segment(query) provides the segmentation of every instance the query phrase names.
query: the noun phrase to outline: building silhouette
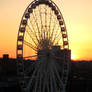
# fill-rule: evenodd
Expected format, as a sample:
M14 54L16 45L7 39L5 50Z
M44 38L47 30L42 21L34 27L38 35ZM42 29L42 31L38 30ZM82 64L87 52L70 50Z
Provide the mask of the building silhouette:
M80 61L74 62L71 61L70 64L71 68L70 69L69 75L66 92L92 92L92 86L91 88L92 82L92 61L87 61L89 62L84 61L78 62ZM7 92L11 91L16 92L20 92L20 88L18 82L17 68L16 64L17 60L15 59L9 58L9 55L5 54L4 56L3 54L3 58L0 58L0 92ZM29 61L26 63L30 63Z

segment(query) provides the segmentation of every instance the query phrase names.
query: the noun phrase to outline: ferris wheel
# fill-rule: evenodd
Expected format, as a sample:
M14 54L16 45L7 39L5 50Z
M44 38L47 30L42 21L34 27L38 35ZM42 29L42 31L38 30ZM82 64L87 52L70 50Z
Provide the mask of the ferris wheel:
M21 87L23 91L30 92L64 92L67 81L68 74L69 68L70 53L68 39L66 27L63 17L59 9L55 3L53 1L49 0L34 0L34 1L30 3L28 7L26 9L22 17L21 22L19 28L17 40L17 56L18 64L17 62L18 70L18 74L20 77L20 81L19 82ZM34 61L32 63L32 60L36 60Z

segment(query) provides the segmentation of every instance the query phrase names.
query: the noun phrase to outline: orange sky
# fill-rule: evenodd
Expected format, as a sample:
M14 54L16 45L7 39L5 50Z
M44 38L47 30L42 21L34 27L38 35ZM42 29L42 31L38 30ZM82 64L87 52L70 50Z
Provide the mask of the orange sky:
M66 25L68 33L69 38L70 48L72 51L72 53L75 57L75 59L86 60L91 60L92 58L92 0L53 0L59 7L62 13L65 20ZM12 57L16 57L16 47L17 35L20 22L22 16L25 9L29 4L32 1L30 0L0 0L0 56L1 58L2 54L9 54L11 58Z

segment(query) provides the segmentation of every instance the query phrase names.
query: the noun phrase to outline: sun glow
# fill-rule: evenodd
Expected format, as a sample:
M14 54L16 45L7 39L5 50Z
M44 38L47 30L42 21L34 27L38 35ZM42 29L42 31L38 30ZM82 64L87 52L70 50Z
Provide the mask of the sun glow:
M72 60L76 60L76 56L73 54L72 53L71 58Z

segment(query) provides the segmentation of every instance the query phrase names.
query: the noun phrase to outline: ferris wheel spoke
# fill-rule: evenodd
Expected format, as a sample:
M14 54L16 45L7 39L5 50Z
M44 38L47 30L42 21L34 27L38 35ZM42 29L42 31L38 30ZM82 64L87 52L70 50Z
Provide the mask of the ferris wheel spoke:
M59 37L61 38L61 32L57 35L56 34L53 41L52 41L54 45L56 40L57 42Z
M54 73L55 74L57 78L60 83L60 85L58 86L62 87L63 86L62 77L61 79L56 66L57 65L54 61L53 65L53 69Z
M58 34L62 33L60 32L62 31L58 32L59 33L56 32L59 31L60 25L56 24L59 26L55 29L58 31L55 31L54 34L54 40L56 38L57 34Z
M52 69L52 73L53 81L53 85L55 89L54 88L55 92L57 92L57 90L56 87L57 89L56 83L57 85L55 75Z
M30 32L34 33L33 34L35 38L36 36L37 41L39 42L38 38L34 29L32 25L32 29L29 25L30 24L27 25L30 30ZM32 23L31 22L31 24L32 24Z
M45 64L42 62L45 60L41 60L43 61L40 61L40 70L39 68L40 75L40 79L39 88L39 92L45 92L43 91L44 89L44 84L42 83L45 83L44 80L47 81L45 80L46 78L47 77L43 74L47 74L46 73L44 70Z
M39 92L41 92L41 88L42 76L40 76L39 88ZM41 75L41 74L40 73L40 75Z
M40 91L38 92L45 92L46 88L47 76L47 72L46 74L47 70L46 65L43 61L45 61L44 58L41 62L40 68L39 72L40 70L40 78L41 76L40 81Z
M50 38L53 40L53 35L55 31L56 25L58 25L57 21L58 22L56 19L56 18L55 16L54 21L55 19L53 27Z
M34 89L35 87L34 92L37 92L38 88L37 90L37 86L39 82L38 78L39 80L39 72L37 72L36 80L35 85Z
M45 92L45 90L47 90L48 88L46 84L47 84L47 81L49 81L47 80L48 77L47 76L49 74L47 73L48 72L47 69L44 71L44 85L43 85L43 92ZM45 73L45 72L47 72Z
M46 84L47 92L50 92L49 83L49 66L48 69L46 77Z
M30 30L34 35L34 36L37 40L39 43L39 40L37 36L36 31L32 23L31 22L30 20L30 24L32 25L32 29L35 31ZM31 29L29 25L28 24L29 29Z
M53 83L52 74L50 74L50 91L53 92L54 91L53 87Z
M47 31L46 33L46 37L48 40L48 35L47 24L47 5L45 8L45 30Z
M47 80L47 84L46 84L48 92L50 92L49 84L49 80Z
M57 70L56 65L54 65L54 70L57 77L60 83L60 85L58 86L62 87L63 85L62 79L61 79Z
M34 39L31 35L31 34L27 29L26 31L27 33L30 37L36 46L37 46L37 44ZM37 36L35 36L37 40L38 42L38 40ZM29 24L28 27L30 30ZM31 32L32 32L32 31L31 30Z
M27 89L30 90L31 85L34 78L36 78L35 74L36 74L39 69L40 66L38 62L36 63L38 63L31 77L27 86Z
M41 12L41 8L38 6L39 13L40 15L41 27L41 34L43 40L43 36L42 27L43 29L42 17Z
M41 68L39 69L39 73L40 75L39 74L40 78L39 78L39 92L43 92L41 91L42 79L43 76L42 77ZM41 66L40 66L41 67Z
M46 34L46 27L45 26L46 19L45 19L45 8L43 7L43 8L41 7L41 8L43 11L41 11L42 13L41 13L41 16L44 16L42 17L42 23L43 23L42 32L43 33L43 40L45 40L46 36L45 34ZM43 20L45 20L43 21ZM44 9L44 10L43 9ZM44 13L43 12L44 12Z
M54 37L54 39L57 39L55 37L56 34L54 35L55 31L54 29L56 28L54 27L51 35L51 39L53 43L53 37ZM54 25L55 26L55 25Z
M52 73L52 63L50 62L49 66L48 64L49 76L49 89L47 89L51 92L54 92L53 88L53 84ZM52 60L51 59L51 61L52 61Z
M47 80L45 81L47 81L46 85L47 87L47 91L50 92L50 77L51 67L49 63L47 71Z
M60 34L56 39L56 40L54 41L56 46L58 44L59 44L60 41L62 37L61 36ZM55 42L55 41L58 41L56 42Z
M49 39L50 37L51 33L50 35L51 31L51 26L52 14L53 12L50 8L50 16L49 27Z
M43 84L42 86L43 81L42 80L43 74L41 72L41 67L39 70L39 83L38 87L39 91L37 92L42 92L42 88Z
M38 61L39 63L39 68L37 70L37 75L35 79L36 79L35 88L33 92L38 92L36 91L40 92L44 92L42 91L41 90L41 89L43 81L42 82L43 75L42 70L43 72L43 64L42 63ZM37 90L37 87L39 88L40 91ZM39 77L40 77L40 78L39 82L38 81ZM40 84L37 86L38 82L39 83ZM39 86L40 87L38 87L38 86Z
M35 9L33 14L32 12L33 17L37 27L37 29L39 36L39 41L41 39L41 35L38 24L37 20L36 16L37 18L36 12L35 14Z
M58 45L61 39L61 38L62 37L58 38L56 44L54 45Z
M33 86L35 87L33 89L32 87L32 92L37 92L38 89L37 88L39 85L38 86L39 80L38 80L40 76L40 63L39 63L36 68L38 69L35 69L35 70L34 74L31 75L35 75L34 80L36 81ZM29 87L28 87L30 91L30 88L32 84L33 79L32 81L33 76L32 76L29 82L29 86L28 84Z
M44 77L43 86L43 91L41 92L45 92L46 85L46 81Z
M30 43L24 40L24 44L36 51L37 51L37 48Z
M43 66L44 68L43 61L38 62L41 64L39 65L40 67L38 71L39 77L38 75L39 79L39 85L38 89L39 87L39 92L45 92L41 90L42 86L43 86L42 83L44 83L42 80L44 76L43 75L44 71L43 73ZM45 78L44 77L44 79L45 79Z

